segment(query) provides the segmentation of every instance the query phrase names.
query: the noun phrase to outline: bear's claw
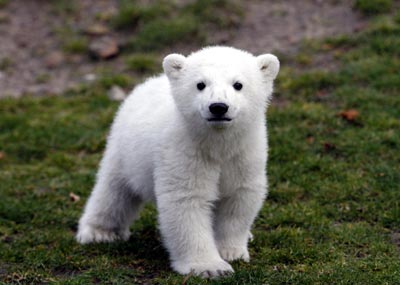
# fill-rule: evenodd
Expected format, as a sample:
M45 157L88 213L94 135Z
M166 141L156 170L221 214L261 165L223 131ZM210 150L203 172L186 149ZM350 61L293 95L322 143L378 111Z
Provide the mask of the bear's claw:
M241 259L246 262L249 262L250 260L249 252L248 252L247 248L243 247L221 247L223 248L219 248L219 252L222 258L227 261L232 261L234 260Z
M106 230L96 227L85 225L87 226L82 226L80 227L76 237L77 241L82 244L96 243L107 242L113 242L118 240L122 240L124 241L128 240L130 235L129 231L122 232L118 232L107 230Z
M190 273L196 276L199 276L203 278L214 278L228 275L233 273L234 271L230 264L225 261L221 259L222 260L217 260L213 262L196 263L176 262L173 265L174 269L178 272L182 274L188 274Z

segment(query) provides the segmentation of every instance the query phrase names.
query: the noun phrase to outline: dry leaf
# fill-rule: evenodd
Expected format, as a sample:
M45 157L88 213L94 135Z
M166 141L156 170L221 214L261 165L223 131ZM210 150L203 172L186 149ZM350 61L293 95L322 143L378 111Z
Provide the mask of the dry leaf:
M307 143L310 144L314 143L315 139L313 136L308 136L306 139Z
M332 151L336 149L336 146L334 144L327 142L325 142L324 145L324 149L327 153L328 152Z
M74 202L78 202L80 200L80 196L77 195L71 192L70 191L69 196L71 201Z
M0 160L4 158L5 157L5 153L1 151L0 152Z
M316 97L320 99L322 99L326 97L327 97L328 93L328 92L324 90L320 90L316 92Z
M358 116L359 116L359 112L357 110L353 109L348 109L350 110L346 110L339 113L339 116L348 121L355 121Z
M324 44L323 43L322 48L325 50L331 50L333 46L330 44L326 44L328 43Z

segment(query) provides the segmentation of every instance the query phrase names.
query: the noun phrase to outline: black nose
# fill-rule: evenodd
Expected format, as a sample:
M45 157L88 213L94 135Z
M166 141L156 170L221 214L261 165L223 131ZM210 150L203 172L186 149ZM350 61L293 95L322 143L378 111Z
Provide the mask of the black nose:
M224 115L228 110L229 106L223 103L214 103L210 105L209 108L210 111L213 115L220 116Z

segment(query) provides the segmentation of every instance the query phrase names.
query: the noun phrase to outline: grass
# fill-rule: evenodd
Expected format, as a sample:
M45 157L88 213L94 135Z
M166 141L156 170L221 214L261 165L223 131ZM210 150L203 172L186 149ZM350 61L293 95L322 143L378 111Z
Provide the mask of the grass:
M86 53L88 50L88 41L85 37L76 35L65 39L65 40L63 44L63 50L68 53L75 54L79 54Z
M4 57L0 59L0 71L7 71L11 66L12 68L13 63L12 59L8 57Z
M268 112L270 151L268 167L270 194L252 230L256 240L249 245L252 259L249 264L238 262L233 263L236 272L233 276L217 280L206 280L190 277L186 284L400 284L399 232L400 224L400 95L400 47L399 43L400 23L387 16L372 21L369 30L351 38L342 37L316 43L312 52L334 53L340 66L330 71L300 71L284 65L276 86L274 102ZM133 234L129 242L83 246L77 244L74 239L78 219L93 185L98 163L104 149L107 132L118 104L109 100L105 90L115 82L129 84L129 79L123 76L104 76L100 83L92 87L69 92L61 97L30 98L1 100L0 109L0 284L37 284L41 283L64 284L182 284L184 278L172 272L156 226L156 213L154 207L148 205L139 221L132 228ZM345 120L339 113L351 109L358 110L356 118ZM70 199L70 192L82 198L75 202Z
M220 28L230 29L236 25L243 15L243 11L239 1L229 0L198 0L189 2L183 5L178 5L172 1L155 1L152 5L142 6L135 2L126 0L121 2L117 15L111 20L115 27L119 29L127 29L134 30L134 35L127 45L128 49L141 52L154 51L160 50L164 47L179 43L194 43L199 44L207 42L205 30Z
M9 0L0 0L0 9L4 8L9 2Z
M54 5L53 11L59 15L59 16L72 15L78 11L78 7L76 2L73 0L61 0L57 1L54 1L53 5Z
M54 31L60 41L62 50L68 54L84 54L88 52L89 46L89 39L82 34L77 32L68 22L65 26L56 28Z
M391 8L393 4L393 0L356 0L354 4L354 7L364 14L367 15L371 15L378 14L390 11Z
M202 45L207 44L207 35L219 29L231 29L237 26L244 15L243 4L236 0L197 0L179 4L174 1L157 0L144 4L134 0L120 0L116 13L105 12L98 14L96 18L106 26L125 34L126 39L119 43L123 56L133 53L160 52L167 46L173 46L179 44L194 45ZM65 26L54 29L60 38L61 45L64 52L71 54L84 54L88 52L89 42L93 39L78 30L74 24L74 16L79 6L76 1L67 1L63 0L54 4L53 10L64 19Z
M125 88L130 87L131 87L133 83L133 79L129 76L125 74L115 74L108 70L104 71L102 71L98 80L98 86L106 89L110 89L113 86L117 86Z
M139 51L154 50L159 50L166 46L172 45L182 41L188 41L191 39L199 40L199 30L196 21L191 17L180 17L171 20L167 19L162 19L153 21L141 29L131 41L129 45L131 49Z
M131 70L141 73L154 73L159 72L161 71L161 67L160 67L158 58L155 56L142 53L144 54L134 54L127 58L126 63L127 67Z

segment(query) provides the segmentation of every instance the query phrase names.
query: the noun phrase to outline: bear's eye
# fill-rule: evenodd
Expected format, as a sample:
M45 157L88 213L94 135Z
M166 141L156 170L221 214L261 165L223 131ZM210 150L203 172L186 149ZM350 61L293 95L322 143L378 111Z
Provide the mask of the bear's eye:
M242 89L243 85L239 82L235 82L233 85L234 89L238 91Z
M197 89L201 91L204 89L205 89L206 85L204 82L199 82L197 85Z

